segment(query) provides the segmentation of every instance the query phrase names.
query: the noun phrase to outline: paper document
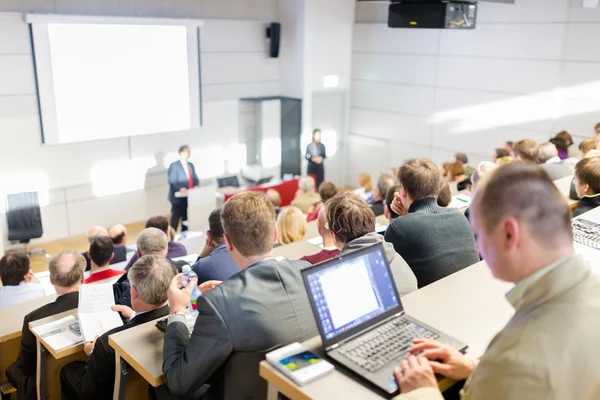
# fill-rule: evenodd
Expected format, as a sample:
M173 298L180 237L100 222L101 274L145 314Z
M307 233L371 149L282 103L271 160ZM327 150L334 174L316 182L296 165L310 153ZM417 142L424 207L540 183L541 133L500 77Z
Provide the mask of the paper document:
M34 274L34 276L38 283L43 285L45 290L45 294L48 295L56 294L55 287L51 284L50 279L50 275L49 271L44 271Z
M188 197L187 191L186 193L176 192L175 192L174 196L177 198L181 198Z
M312 238L307 240L307 242L316 246L319 246L323 244L323 238L320 236L316 236L318 237Z
M32 329L33 332L41 337L53 350L58 351L82 342L82 337L79 331L79 325L77 320L74 316L70 315L59 320L33 328Z
M458 208L458 209L467 207L470 205L471 199L469 196L462 194L457 194L459 195L452 196L452 200L449 206L451 208Z
M111 310L111 307L115 305L112 284L85 284L80 287L79 296L79 305L78 314L82 335L85 342L93 341L96 336L100 336L106 332L123 324L119 313Z

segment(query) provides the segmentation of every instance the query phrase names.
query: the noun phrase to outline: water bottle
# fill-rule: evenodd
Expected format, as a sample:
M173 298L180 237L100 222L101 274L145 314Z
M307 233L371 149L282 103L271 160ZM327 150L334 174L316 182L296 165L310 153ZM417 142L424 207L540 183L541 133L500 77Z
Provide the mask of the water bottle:
M202 294L200 290L197 285L195 285L190 296L189 307L190 311L193 316L198 316L197 306L196 301L197 303L197 298L201 296ZM182 267L183 276L182 283L185 288L193 278L198 278L196 273L192 271L191 267L188 265Z

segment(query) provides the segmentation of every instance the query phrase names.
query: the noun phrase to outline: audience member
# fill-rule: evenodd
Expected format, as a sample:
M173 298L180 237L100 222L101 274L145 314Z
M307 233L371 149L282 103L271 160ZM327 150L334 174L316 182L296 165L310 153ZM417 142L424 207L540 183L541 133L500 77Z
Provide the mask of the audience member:
M316 223L319 234L323 240L322 246L323 250L315 254L302 257L300 260L307 261L313 265L339 256L340 252L333 241L331 231L327 223L326 214L326 205L320 209Z
M436 198L440 187L440 176L438 168L430 159L424 158L410 159L400 167L398 178L402 189L395 197L408 211L408 215L396 219L389 225L385 233L385 240L393 244L396 252L404 258L415 274L420 288L425 286L479 261L478 255L475 249L475 242L467 220L458 209L438 207Z
M89 277L84 280L84 283L88 284L112 278L118 276L122 275L126 272L123 270L115 270L110 267L110 262L114 256L113 249L113 243L110 237L106 236L101 236L93 239L90 245L88 255L91 261L91 269Z
M579 146L580 154L581 159L585 158L586 154L591 150L596 149L596 139L594 138L590 138L582 141Z
M206 233L206 242L204 248L200 254L200 259L193 265L192 269L198 276L198 285L208 281L224 281L228 279L233 275L239 272L239 269L226 247L224 240L224 233L221 220L221 208L212 211L208 218L209 229Z
M555 145L558 150L560 159L564 159L568 158L568 146L567 142L564 138L559 136L556 136L549 140L549 142Z
M472 183L472 189L474 193L491 174L494 171L500 166L495 163L487 161L482 161L478 166L471 177ZM470 219L470 206L465 210L464 214L467 219Z
M506 141L503 146L503 148L509 152L509 156L514 157L514 145L513 141Z
M373 185L371 177L368 173L361 173L358 178L359 188L355 189L353 192L360 196L364 200L368 203L371 203L373 200Z
M578 157L578 148L575 144L571 135L571 134L566 131L561 131L555 136L564 140L567 146L567 156L565 159L570 157L574 157L574 158Z
M341 251L341 255L380 243L383 243L393 277L400 295L405 295L417 290L417 280L414 273L404 259L394 249L389 243L385 243L382 236L376 232L376 218L366 203L357 195L353 193L347 193L336 196L326 204L326 218L335 246Z
M7 369L6 374L8 380L17 390L19 399L33 400L37 399L36 380L37 350L37 340L29 328L29 323L34 321L77 308L79 295L79 288L83 281L85 265L85 260L82 255L74 251L63 251L49 261L50 282L54 287L58 296L54 302L47 304L24 316L20 348L17 360Z
M128 237L127 234L127 230L125 226L121 224L117 224L110 228L109 235L113 242L114 246L126 246Z
M280 193L276 190L271 188L267 190L266 195L272 203L275 209L276 215L277 217L281 211L280 206L281 202L281 198Z
M465 174L464 165L460 162L455 162L450 164L447 173L446 177L450 185L451 192L455 194L464 189L468 186L464 183L467 178ZM461 185L461 188L458 186Z
M176 239L177 233L175 229L173 227L169 226L167 235L168 241L169 242L176 242ZM187 254L187 249L186 252Z
M307 223L317 219L320 210L323 206L324 203L337 194L337 187L333 183L329 181L325 181L320 184L318 190L320 196L319 200L315 201L309 210L307 217Z
M88 242L91 244L94 239L98 237L110 237L109 233L107 229L99 225L95 225L88 230L87 235ZM120 263L126 261L127 257L127 250L125 246L113 246L114 257L111 259L110 264ZM89 250L81 254L86 261L86 267L85 271L89 271L91 268L91 261L88 254Z
M464 173L466 177L470 177L474 169L473 167L469 165L468 156L464 153L456 153L454 157L454 163L459 162L463 164L464 168Z
M291 205L300 209L303 214L307 214L310 208L315 202L320 200L319 194L315 190L315 182L313 178L309 176L306 176L299 179L299 189L294 200L292 201Z
M577 207L573 213L574 217L578 216L599 206L600 204L600 157L589 157L581 160L575 167L574 182L577 194L580 199Z
M548 173L552 180L556 180L573 174L573 169L568 165L564 163L562 159L558 156L559 152L553 143L548 142L540 145L538 153L538 160L542 168Z
M387 195L388 189L398 184L397 178L390 174L381 174L377 183L374 193L374 201L371 205L371 209L376 216L384 215L384 202Z
M510 156L507 156L499 158L496 160L496 164L499 166L501 166L512 163L514 160L514 158Z
M420 356L403 360L394 373L403 394L399 399L442 399L434 372L458 380L469 378L462 392L462 399L596 399L600 390L600 382L597 371L600 364L594 356L600 349L597 340L600 320L590 317L600 313L600 301L597 294L600 286L600 277L592 272L590 266L582 256L575 254L569 211L562 196L545 173L532 165L512 164L500 168L476 194L472 206L472 228L478 239L478 248L496 279L517 284L508 294L507 299L515 309L515 313L505 327L493 340L479 361L475 361L446 345L430 340L415 340L415 346L409 351ZM583 359L586 367L580 367Z
M278 235L279 243L282 245L288 244L303 240L304 241L307 229L307 222L301 210L293 206L291 206L283 209L277 219Z
M277 239L274 207L265 196L255 192L243 192L235 195L224 204L222 214L225 244L242 271L198 298L197 307L200 314L190 337L184 313L192 289L196 282L192 281L187 288L180 289L181 276L177 276L172 282L168 294L168 303L171 311L164 339L164 359L163 368L165 385L172 395L180 396L195 393L206 383L210 383L206 397L212 399L267 398L267 384L259 375L259 362L263 360L267 352L283 344L304 341L318 334L300 271L307 263L302 261L276 260L272 257L273 244Z
M452 193L450 187L450 186L446 181L442 180L440 180L440 189L438 193L437 202L438 205L445 208L449 206L452 201Z
M19 250L13 250L6 252L0 260L0 279L3 283L0 287L0 308L3 307L20 303L38 298L45 295L45 290L44 286L40 284L32 283L34 276L30 266L30 260L26 251Z
M496 148L495 151L494 155L492 159L493 162L497 162L498 159L505 157L511 157L509 151L503 148Z
M401 215L407 215L407 211L402 205L399 209L400 213L397 213L392 207L392 205L396 196L396 193L399 193L401 189L401 185L397 185L390 188L386 196L385 213L386 217L390 222L394 219Z
M600 122L596 124L594 128L594 132L595 136L600 136Z
M132 308L124 306L113 306L113 310L121 313L126 323L105 333L84 345L84 351L89 357L87 361L75 361L64 366L60 375L62 400L95 399L102 400L112 398L115 379L115 351L109 344L108 339L110 335L120 332L165 316L170 312L166 304L169 285L175 274L173 267L165 258L154 256L144 256L137 261L128 272L128 277L130 282L131 300Z
M536 142L530 139L525 139L515 143L513 151L516 160L521 161L526 163L537 164L538 162L538 157L539 153L538 146Z
M168 251L165 257L170 260L171 259L186 256L187 254L187 250L183 244L172 241L169 232L169 222L167 218L163 216L157 216L149 218L146 223L145 228L156 228L164 232L167 238L168 244ZM139 247L138 249L138 253L133 256L129 261L125 269L127 272L131 267L136 261L139 257Z

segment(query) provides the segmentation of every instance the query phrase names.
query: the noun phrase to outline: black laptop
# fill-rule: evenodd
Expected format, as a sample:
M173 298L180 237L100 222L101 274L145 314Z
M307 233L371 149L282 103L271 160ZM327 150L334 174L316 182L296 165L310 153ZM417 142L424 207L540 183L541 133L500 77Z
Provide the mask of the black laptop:
M407 315L403 308L382 244L377 244L304 269L302 275L326 354L329 360L367 382L372 389L387 397L395 396L400 392L393 375L393 368L399 365L399 361L408 357L408 350L412 347L414 338L425 338L434 339L452 346L463 353L466 349L467 345Z

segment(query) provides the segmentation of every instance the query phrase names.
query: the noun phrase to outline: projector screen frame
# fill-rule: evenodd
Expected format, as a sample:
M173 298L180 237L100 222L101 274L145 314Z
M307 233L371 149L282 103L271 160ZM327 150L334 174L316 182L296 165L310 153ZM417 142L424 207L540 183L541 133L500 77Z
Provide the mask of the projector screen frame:
M59 137L57 116L52 75L52 64L50 56L50 45L48 31L48 24L140 25L178 26L186 28L190 106L190 131L200 128L202 124L202 85L201 78L200 29L203 25L203 20L197 19L158 18L136 17L100 16L47 14L24 13L24 20L29 26L38 109L40 119L41 139L42 144L47 146L124 138L164 133L172 133L176 131L155 132L127 135L117 135L103 138L61 142ZM42 63L48 67L45 71L41 71L38 66ZM40 38L46 42L36 44L35 40ZM52 127L52 131L48 132L48 127Z

